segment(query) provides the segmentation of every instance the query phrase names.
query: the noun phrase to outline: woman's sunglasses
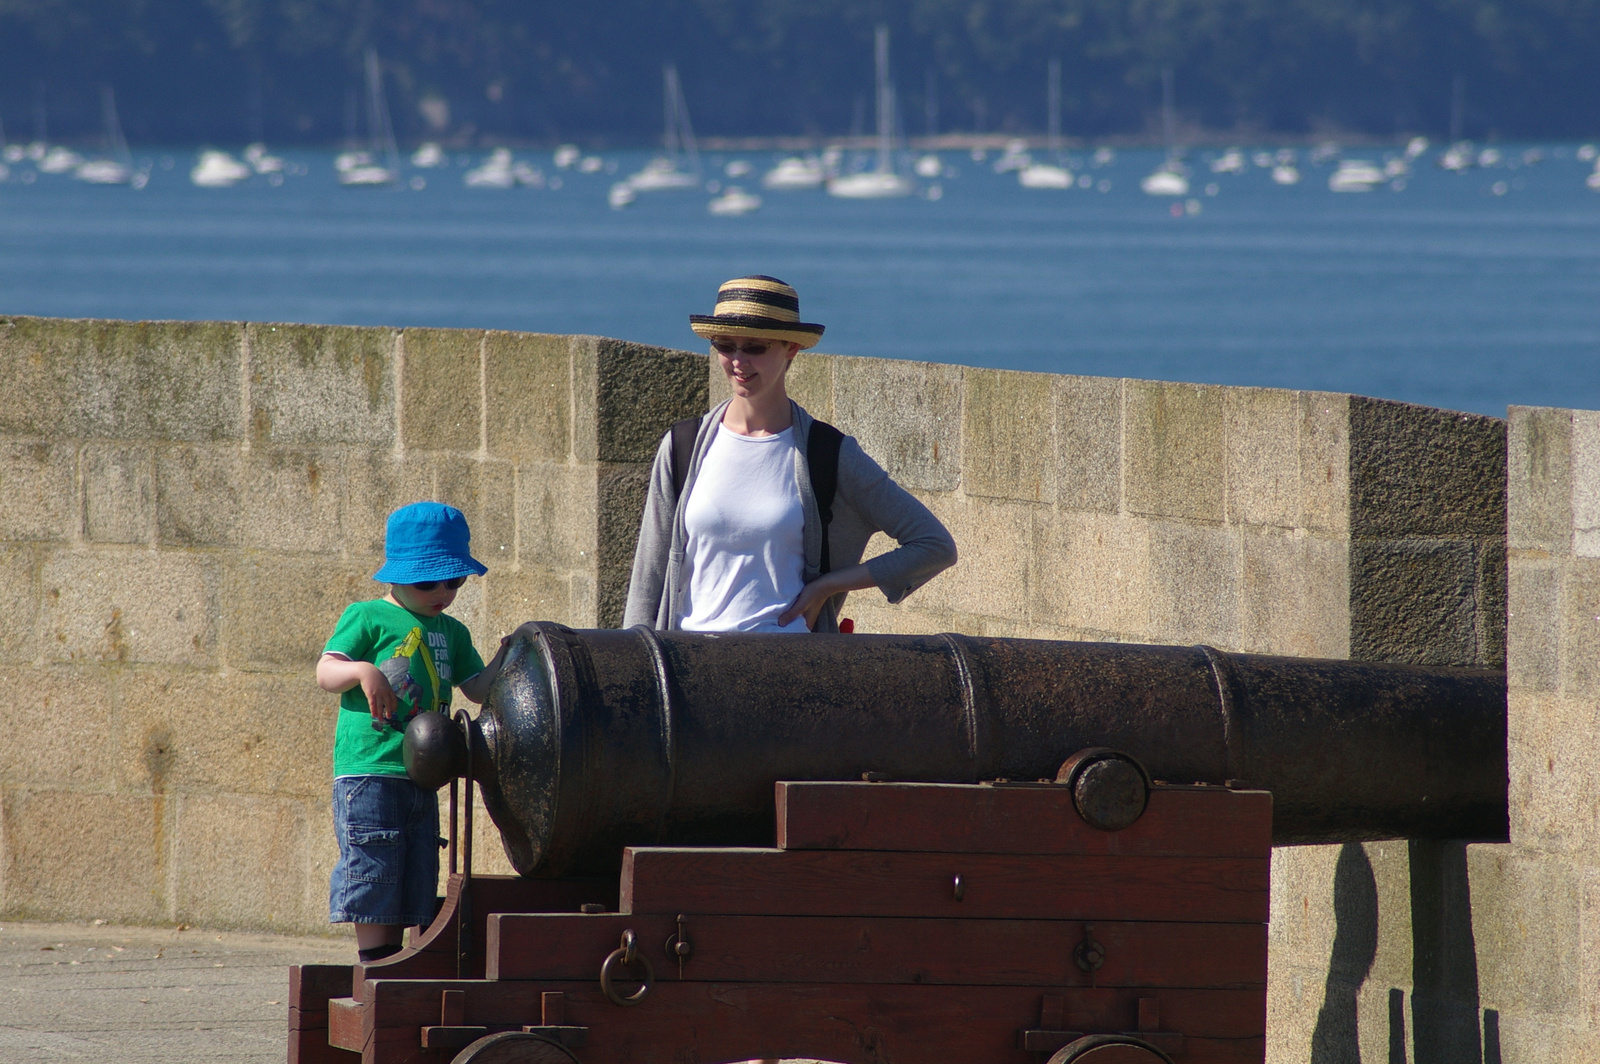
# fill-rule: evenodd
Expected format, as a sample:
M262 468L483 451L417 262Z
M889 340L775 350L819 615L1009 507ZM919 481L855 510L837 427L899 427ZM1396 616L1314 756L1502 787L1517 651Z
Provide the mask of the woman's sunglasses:
M408 586L418 591L427 592L435 590L442 584L452 590L458 589L463 586L467 578L466 576L459 576L443 581L426 581L414 583Z
M717 339L711 341L712 347L719 353L723 355L731 355L738 351L749 356L759 356L765 354L768 350L781 345L780 341L747 341L742 343L732 340Z

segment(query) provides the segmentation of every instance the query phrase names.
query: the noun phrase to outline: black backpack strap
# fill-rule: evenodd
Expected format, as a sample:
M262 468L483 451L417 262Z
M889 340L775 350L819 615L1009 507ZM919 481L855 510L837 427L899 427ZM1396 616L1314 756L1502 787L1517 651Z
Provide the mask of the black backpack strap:
M832 518L832 506L836 495L838 464L843 435L836 427L820 420L813 420L807 443L808 470L822 526L820 575L831 571L829 528Z
M702 417L690 417L675 422L671 428L671 471L675 497L681 497L692 457L693 449Z

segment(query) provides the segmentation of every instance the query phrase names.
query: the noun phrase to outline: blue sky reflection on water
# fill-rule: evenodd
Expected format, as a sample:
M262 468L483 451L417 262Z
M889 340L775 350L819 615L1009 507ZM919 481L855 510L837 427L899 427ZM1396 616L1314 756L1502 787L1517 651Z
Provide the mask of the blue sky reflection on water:
M609 210L604 194L615 175L565 173L561 190L466 190L460 166L426 172L426 189L348 190L336 185L329 153L288 153L310 171L273 189L261 177L231 189L197 189L186 181L192 154L181 153L141 191L88 186L57 176L0 184L0 312L80 317L226 319L475 327L597 334L697 349L685 315L708 310L719 281L744 272L770 272L798 286L806 317L829 326L820 350L1041 371L1355 392L1499 415L1509 403L1600 408L1600 195L1583 185L1588 169L1567 146L1537 165L1446 173L1424 159L1401 190L1342 195L1327 190L1332 166L1301 164L1306 179L1296 187L1274 186L1263 169L1211 176L1203 152L1191 156L1197 214L1171 217L1171 200L1143 195L1137 182L1160 161L1153 152L1123 152L1111 166L1085 170L1110 190L1030 191L953 151L939 201L840 202L817 192L767 193L762 210L744 218L709 217L703 192L645 194L626 211ZM611 155L624 175L644 162L642 152ZM518 154L551 171L547 154ZM772 157L749 153L759 172Z

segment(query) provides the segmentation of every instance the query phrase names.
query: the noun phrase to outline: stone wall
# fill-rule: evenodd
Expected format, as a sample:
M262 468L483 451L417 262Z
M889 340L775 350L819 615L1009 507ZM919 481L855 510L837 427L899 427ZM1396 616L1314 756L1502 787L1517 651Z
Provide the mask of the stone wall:
M305 930L323 927L329 840L327 760L335 702L310 682L317 649L345 603L371 594L387 510L424 496L455 503L468 514L489 577L469 583L456 608L482 647L527 618L610 625L619 620L646 465L665 426L726 391L705 357L586 337L230 324L144 324L0 319L0 363L18 399L0 414L0 586L9 618L0 635L18 712L0 747L0 914ZM863 629L1211 644L1229 650L1500 667L1506 651L1506 422L1344 395L1043 375L811 354L795 363L791 390L811 411L848 431L951 526L963 562L895 608L872 591L853 595L845 610ZM1276 850L1269 1000L1271 1060L1498 1060L1501 1045L1552 1046L1528 1058L1581 1060L1596 995L1588 912L1595 841L1590 744L1599 581L1585 567L1600 549L1600 490L1571 472L1600 468L1600 429L1568 412L1517 412L1511 423L1513 839L1509 846L1405 842Z
M590 627L619 620L642 488L657 425L704 406L704 359L588 337L272 325L85 322L0 317L0 372L13 397L0 407L0 681L11 697L0 747L0 911L12 916L201 924L292 931L326 930L326 879L332 864L329 755L336 704L311 678L318 650L346 603L382 592L369 576L381 564L385 515L398 504L431 497L462 508L490 575L465 586L454 609L482 648L532 616ZM509 871L484 817L479 866Z

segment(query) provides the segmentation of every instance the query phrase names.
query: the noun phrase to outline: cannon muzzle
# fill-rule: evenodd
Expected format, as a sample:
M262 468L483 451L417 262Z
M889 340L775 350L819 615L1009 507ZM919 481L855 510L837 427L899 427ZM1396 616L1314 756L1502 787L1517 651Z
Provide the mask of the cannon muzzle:
M926 782L1051 779L1067 757L1087 747L1111 747L1134 756L1157 781L1258 787L1274 794L1274 843L1285 844L1404 838L1507 839L1506 683L1503 672L1222 653L1212 648L1083 643L941 635L744 635L573 629L532 621L519 629L482 711L467 730L418 726L407 733L407 762L424 786L437 787L470 764L515 869L539 876L615 871L625 844L771 845L774 782L873 778Z

